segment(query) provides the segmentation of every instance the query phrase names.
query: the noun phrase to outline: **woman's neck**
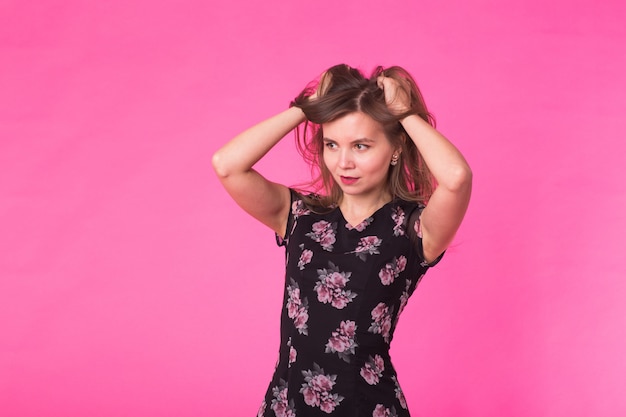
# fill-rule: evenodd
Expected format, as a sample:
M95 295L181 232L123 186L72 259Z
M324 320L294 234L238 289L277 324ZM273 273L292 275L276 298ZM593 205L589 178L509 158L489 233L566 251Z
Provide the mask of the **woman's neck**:
M385 191L376 196L357 196L343 195L338 205L344 217L344 218L353 220L358 223L370 216L383 206L392 200L391 194Z

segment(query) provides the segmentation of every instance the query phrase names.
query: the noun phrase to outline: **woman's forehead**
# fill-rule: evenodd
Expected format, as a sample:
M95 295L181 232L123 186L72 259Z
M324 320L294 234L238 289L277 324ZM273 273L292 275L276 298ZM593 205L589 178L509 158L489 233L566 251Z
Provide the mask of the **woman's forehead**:
M353 112L327 123L322 124L323 137L327 139L338 140L348 139L353 140L360 139L377 140L385 136L382 124L376 121L365 113L359 112Z

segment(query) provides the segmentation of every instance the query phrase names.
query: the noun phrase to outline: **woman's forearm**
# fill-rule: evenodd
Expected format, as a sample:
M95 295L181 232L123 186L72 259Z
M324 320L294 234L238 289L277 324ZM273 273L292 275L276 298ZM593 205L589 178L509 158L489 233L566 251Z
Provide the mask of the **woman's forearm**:
M287 110L265 120L239 134L216 152L213 156L212 162L217 175L223 178L236 174L248 172L265 154L292 130L305 120L304 114L300 108L292 107Z

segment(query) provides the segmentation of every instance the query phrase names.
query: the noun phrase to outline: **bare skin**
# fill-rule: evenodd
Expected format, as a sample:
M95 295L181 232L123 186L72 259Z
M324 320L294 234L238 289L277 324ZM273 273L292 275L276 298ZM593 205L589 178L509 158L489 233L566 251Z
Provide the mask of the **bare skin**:
M352 113L322 126L325 138L324 162L345 194L338 206L349 224L358 224L391 199L391 195L385 186L385 180L393 155L399 151L392 148L385 136L381 137L382 127L372 119L361 113ZM293 107L262 122L239 134L215 153L212 162L219 179L226 190L240 207L281 236L285 235L290 204L289 187L267 180L252 167L278 142L306 118L298 107ZM427 262L433 261L450 245L467 209L471 192L472 173L461 153L441 134L418 116L412 115L400 121L419 150L438 184L421 216L424 256ZM384 89L386 102L392 112L399 114L408 107L408 96L395 79L380 76L378 80L379 85Z

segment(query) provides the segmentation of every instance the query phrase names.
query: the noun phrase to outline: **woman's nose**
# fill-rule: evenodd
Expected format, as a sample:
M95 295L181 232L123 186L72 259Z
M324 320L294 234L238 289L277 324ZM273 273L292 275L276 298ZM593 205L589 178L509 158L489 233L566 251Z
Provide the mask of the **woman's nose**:
M353 161L351 153L347 150L342 150L340 154L339 164L341 168L345 169L352 168L354 165L354 161Z

